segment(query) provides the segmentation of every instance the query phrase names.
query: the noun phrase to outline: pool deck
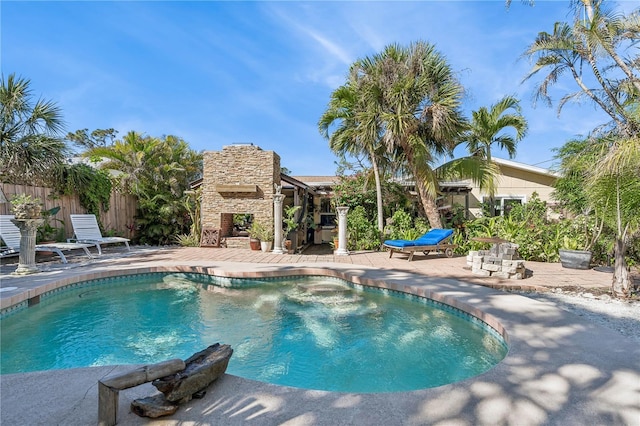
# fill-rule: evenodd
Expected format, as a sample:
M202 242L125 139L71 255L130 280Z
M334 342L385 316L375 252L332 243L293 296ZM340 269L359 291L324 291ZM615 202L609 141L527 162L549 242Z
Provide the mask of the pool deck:
M350 394L289 388L252 381L227 374L210 386L204 398L187 403L171 416L154 420L140 418L129 411L131 400L156 393L150 383L120 392L119 425L245 425L419 425L426 424L473 425L640 425L640 345L634 340L560 309L553 304L498 290L506 288L542 291L555 287L590 289L599 293L610 286L611 274L594 270L582 271L564 269L558 264L527 262L528 276L525 280L506 280L473 276L465 267L465 257L416 256L412 262L397 254L390 260L387 253L360 252L345 256L309 252L305 255L281 255L238 249L132 247L131 253L116 245L103 256L90 261L75 255L66 266L56 262L41 262L42 272L24 277L10 275L16 264L3 262L0 271L0 300L3 309L21 300L31 299L44 291L86 276L97 277L121 273L160 270L199 271L237 276L276 275L323 271L359 282L438 298L484 314L487 321L505 329L510 348L507 357L493 369L479 376L453 384L419 391L385 394ZM97 425L97 381L108 375L129 370L132 366L110 366L6 375L0 376L0 425Z

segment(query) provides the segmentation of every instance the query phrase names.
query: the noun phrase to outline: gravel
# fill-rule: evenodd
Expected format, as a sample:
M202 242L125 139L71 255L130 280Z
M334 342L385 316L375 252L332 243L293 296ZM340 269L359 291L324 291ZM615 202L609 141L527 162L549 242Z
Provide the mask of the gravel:
M530 298L554 304L559 308L610 329L627 338L640 342L640 299L626 300L614 299L608 294L598 294L594 292L569 290L557 288L545 293L519 293Z

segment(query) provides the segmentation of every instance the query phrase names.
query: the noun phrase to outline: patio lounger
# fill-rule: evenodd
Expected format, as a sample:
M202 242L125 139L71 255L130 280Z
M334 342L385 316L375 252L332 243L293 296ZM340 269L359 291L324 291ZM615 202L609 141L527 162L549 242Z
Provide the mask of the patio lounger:
M458 245L448 242L453 235L453 229L433 229L422 236L415 240L387 240L383 243L383 247L390 249L390 259L394 252L409 253L408 261L412 260L413 256L416 251L422 252L426 255L431 251L444 251L447 257L453 257L453 251Z
M15 218L13 215L0 215L0 235L6 246L0 249L0 258L16 255L19 255L20 249L20 242L21 236L20 229L10 220ZM88 249L93 244L75 243L53 243L39 244L35 245L35 251L48 252L53 252L57 254L63 263L69 263L62 251L68 251L82 248L88 257L93 258Z
M95 215L91 214L72 214L70 216L74 233L74 237L67 240L68 242L75 241L81 243L87 243L94 244L98 250L98 254L102 254L101 244L107 244L124 243L129 251L130 250L129 239L121 237L103 237L102 235Z

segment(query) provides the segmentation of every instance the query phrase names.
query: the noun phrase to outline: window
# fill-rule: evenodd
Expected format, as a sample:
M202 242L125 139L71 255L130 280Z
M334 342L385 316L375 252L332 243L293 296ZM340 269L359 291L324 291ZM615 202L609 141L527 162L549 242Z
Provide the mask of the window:
M329 198L323 198L319 201L321 202L320 208L320 212L323 213L332 213L331 199Z
M320 218L320 225L324 227L325 226L335 226L336 224L336 215L332 213L321 213Z
M495 196L494 199L493 209L494 216L508 216L510 211L515 206L524 204L526 200L526 196ZM489 197L483 197L483 202L487 203L491 202Z

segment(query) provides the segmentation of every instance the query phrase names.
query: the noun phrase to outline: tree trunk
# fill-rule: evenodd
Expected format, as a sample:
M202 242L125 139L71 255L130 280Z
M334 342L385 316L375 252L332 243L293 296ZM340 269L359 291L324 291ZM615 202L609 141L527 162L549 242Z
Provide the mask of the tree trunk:
M374 175L376 187L377 214L378 229L380 233L380 239L383 239L384 226L383 207L382 191L381 182L379 171L375 158L372 157L372 164Z
M439 214L437 208L436 200L433 196L429 194L422 179L416 176L416 187L418 191L423 207L431 228L442 228L442 222Z
M612 292L615 297L628 297L630 293L631 279L624 255L625 256L626 246L623 238L616 237L615 243L614 260L614 271L612 281Z

